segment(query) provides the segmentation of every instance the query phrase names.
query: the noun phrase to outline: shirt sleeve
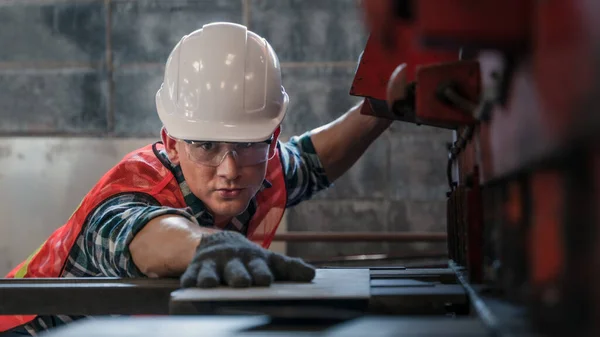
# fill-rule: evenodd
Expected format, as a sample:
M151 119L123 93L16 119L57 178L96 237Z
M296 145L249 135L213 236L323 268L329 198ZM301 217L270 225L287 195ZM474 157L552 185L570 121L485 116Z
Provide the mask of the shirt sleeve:
M309 132L299 136L294 136L287 142L280 142L280 155L285 178L288 199L286 207L290 207L311 198L318 192L331 186L323 167L314 147Z
M180 215L187 218L191 221L196 222L195 218L187 210L161 206L152 196L142 193L127 193L107 199L91 215L84 226L83 239L83 246L91 264L104 275L114 277L140 277L144 275L134 263L129 250L129 245L137 233L151 220L159 216L170 214Z

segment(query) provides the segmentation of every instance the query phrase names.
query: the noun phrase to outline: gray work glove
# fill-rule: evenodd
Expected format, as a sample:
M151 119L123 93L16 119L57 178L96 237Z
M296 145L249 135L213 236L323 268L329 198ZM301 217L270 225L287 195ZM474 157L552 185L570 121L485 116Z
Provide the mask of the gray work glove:
M315 277L315 268L298 258L293 258L267 250L245 238L242 234L231 231L223 231L203 237L197 249L194 257L187 269L181 277L181 284L182 288L193 287L200 287L204 288L215 287L221 284L226 284L232 287L269 286L274 280L283 281L310 282Z

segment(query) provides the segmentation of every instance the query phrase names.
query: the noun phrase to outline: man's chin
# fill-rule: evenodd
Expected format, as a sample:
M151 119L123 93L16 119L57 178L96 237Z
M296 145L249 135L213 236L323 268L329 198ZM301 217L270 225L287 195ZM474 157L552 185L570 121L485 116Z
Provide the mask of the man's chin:
M225 200L219 201L216 213L223 216L231 216L231 217L239 215L247 209L248 203L241 200L234 200L228 199L230 200Z

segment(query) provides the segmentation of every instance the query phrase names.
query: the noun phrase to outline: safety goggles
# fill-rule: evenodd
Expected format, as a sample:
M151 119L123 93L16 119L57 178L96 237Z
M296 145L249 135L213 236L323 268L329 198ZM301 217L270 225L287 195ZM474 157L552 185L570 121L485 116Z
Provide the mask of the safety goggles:
M223 162L227 155L231 154L234 158L239 166L248 166L260 164L271 159L274 155L275 151L269 156L269 149L273 140L272 138L262 142L240 143L201 141L196 141L184 140L185 148L189 159L195 163L208 166L217 167Z

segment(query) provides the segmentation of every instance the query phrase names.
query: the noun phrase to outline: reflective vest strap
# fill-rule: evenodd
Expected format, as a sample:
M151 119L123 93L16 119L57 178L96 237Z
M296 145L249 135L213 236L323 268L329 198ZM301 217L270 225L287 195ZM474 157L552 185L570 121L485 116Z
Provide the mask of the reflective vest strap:
M287 200L287 193L279 152L277 152L275 156L269 161L268 166L266 179L269 180L272 186L260 192L257 196L257 209L249 225L248 234L249 239L259 244L265 248L269 248L278 227L285 211L285 207Z
M0 332L4 332L15 328L16 327L23 325L30 322L38 316L35 315L0 315Z

